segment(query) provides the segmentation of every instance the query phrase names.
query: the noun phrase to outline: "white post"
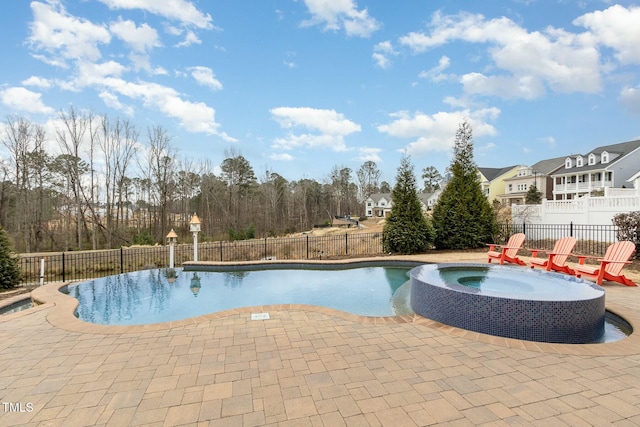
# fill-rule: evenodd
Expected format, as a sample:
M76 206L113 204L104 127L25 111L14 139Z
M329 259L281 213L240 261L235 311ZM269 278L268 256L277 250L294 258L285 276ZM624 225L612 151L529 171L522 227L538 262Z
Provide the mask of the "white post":
M41 287L44 283L44 273L45 259L43 258L41 259L40 272L40 285Z
M174 267L174 246L173 242L170 242L170 253L169 268L173 269Z
M198 261L198 243L197 232L195 232L193 233L194 245L194 261Z

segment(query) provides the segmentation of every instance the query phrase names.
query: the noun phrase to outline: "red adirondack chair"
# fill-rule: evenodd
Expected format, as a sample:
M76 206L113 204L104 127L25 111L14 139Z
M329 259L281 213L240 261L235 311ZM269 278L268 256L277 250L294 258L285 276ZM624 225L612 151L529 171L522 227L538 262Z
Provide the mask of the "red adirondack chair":
M633 281L621 274L622 269L626 264L630 264L630 259L635 250L635 244L630 241L621 241L613 244L608 247L603 259L599 259L600 263L600 267L592 267L582 264L587 256L579 256L580 265L577 265L573 268L577 277L586 276L595 280L598 285L602 284L603 280L614 281L629 286L638 286Z
M520 265L526 265L524 261L517 257L518 250L521 249L525 239L525 234L521 233L516 233L510 237L506 245L488 244L489 248L488 254L488 262L491 263L495 258L502 266L505 262L514 263ZM496 249L500 247L500 251Z
M547 271L556 271L574 275L574 271L568 266L567 261L568 257L572 252L576 244L576 238L568 236L557 240L552 251L547 251L531 249L533 258L530 261L530 266L533 270L534 267L543 268ZM536 258L538 252L546 252L548 256L548 259Z

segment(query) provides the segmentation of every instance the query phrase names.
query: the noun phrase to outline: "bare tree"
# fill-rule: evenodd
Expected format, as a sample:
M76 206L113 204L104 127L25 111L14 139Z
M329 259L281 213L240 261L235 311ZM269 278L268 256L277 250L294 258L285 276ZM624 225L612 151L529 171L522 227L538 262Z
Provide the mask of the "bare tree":
M78 111L73 105L68 112L61 110L58 115L62 127L56 129L56 139L63 154L66 158L64 163L67 168L68 176L73 197L77 248L81 250L83 241L83 224L86 229L86 219L84 213L82 180L85 173L90 169L86 163L81 158L81 147L90 123L91 117L85 113Z
M31 248L28 221L28 214L31 210L29 196L30 178L29 174L30 170L28 163L28 153L31 151L33 143L33 124L23 117L11 116L6 119L5 136L2 141L4 146L8 149L13 169L11 174L15 185L15 214L12 219L12 224L6 224L12 226L21 240L26 251L30 252Z
M154 237L156 241L162 241L168 232L169 214L169 204L175 190L175 165L176 151L170 144L170 138L166 130L160 124L147 129L147 165L140 165L151 185L151 200L152 204L155 208L153 217Z
M99 141L104 159L105 193L106 245L112 248L114 231L116 234L125 220L124 203L128 196L126 185L129 181L127 174L129 167L135 156L139 135L133 124L127 120L117 119L111 123L107 117L103 116L100 121Z
M357 177L359 185L359 202L363 203L369 196L377 191L379 186L379 180L381 175L381 171L377 167L376 163L372 161L365 161L357 172Z

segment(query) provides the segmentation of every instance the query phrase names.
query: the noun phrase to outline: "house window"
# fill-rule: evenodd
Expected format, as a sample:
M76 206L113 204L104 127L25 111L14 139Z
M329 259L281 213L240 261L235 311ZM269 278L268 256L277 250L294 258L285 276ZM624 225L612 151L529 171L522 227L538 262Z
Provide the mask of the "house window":
M609 155L607 151L601 153L601 163L608 163L609 161Z
M367 207L371 207L372 205L372 203L371 202L367 202Z
M572 162L571 158L567 158L565 161L565 167L566 169L570 169L572 166Z
M528 187L528 184L518 184L517 186L517 190L520 191L527 191Z
M612 172L605 172L605 181L611 181L612 179Z
M582 156L578 156L577 158L576 156L576 166L578 167L582 167L583 165L583 158Z
M513 184L508 184L508 191L511 192L512 192L513 186Z
M589 155L588 160L588 164L591 165L595 165L596 163L596 157L593 153Z

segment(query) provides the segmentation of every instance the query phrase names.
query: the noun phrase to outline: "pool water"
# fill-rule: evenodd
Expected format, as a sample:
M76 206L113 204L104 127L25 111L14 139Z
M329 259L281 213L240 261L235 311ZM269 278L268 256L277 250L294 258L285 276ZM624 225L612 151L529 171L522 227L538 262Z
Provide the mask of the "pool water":
M148 270L97 279L69 287L69 295L79 300L76 317L92 323L114 325L134 325L173 321L235 308L279 304L306 304L331 308L364 316L392 316L410 311L408 303L398 302L394 295L401 286L409 284L408 268L386 267L367 267L335 270L291 269L272 270L187 272L177 269L177 279L172 283L166 276L164 270ZM406 291L397 294L408 295Z
M601 287L585 285L584 280L571 276L532 269L507 266L503 268L493 265L480 266L476 265L459 266L424 270L421 277L433 283L443 286L448 286L458 284L474 290L474 293L490 296L503 297L514 299L530 299L550 301L571 301L595 298L603 292Z

